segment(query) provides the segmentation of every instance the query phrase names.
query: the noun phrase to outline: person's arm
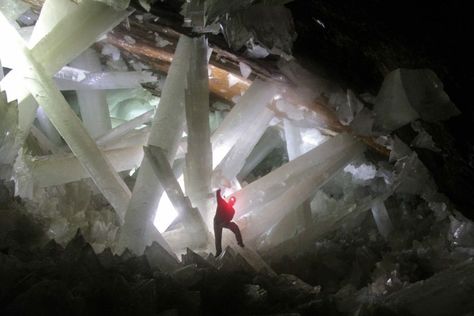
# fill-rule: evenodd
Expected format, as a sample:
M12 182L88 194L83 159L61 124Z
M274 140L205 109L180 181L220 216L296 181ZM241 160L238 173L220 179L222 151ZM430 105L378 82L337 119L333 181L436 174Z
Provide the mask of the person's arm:
M224 199L222 198L221 193L221 189L218 189L216 192L216 196L217 204L220 206L222 206L226 204Z

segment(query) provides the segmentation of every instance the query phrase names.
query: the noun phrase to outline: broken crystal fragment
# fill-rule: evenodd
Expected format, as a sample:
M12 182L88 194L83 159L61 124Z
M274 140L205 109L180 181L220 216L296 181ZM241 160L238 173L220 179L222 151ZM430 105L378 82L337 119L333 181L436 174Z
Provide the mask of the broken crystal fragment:
M243 78L247 79L250 75L252 72L252 68L250 66L243 62L239 62L239 64L240 72Z
M377 199L376 199L373 204L371 208L372 213L374 220L381 235L386 239L388 238L390 234L393 229L392 223L389 216L383 200Z
M412 129L418 133L416 137L412 140L411 146L428 149L437 152L441 151L436 145L431 135L422 127L420 122L412 122Z
M374 109L376 116L376 123L382 128L388 131L396 129L420 117L424 120L431 122L435 122L447 119L460 113L444 91L443 86L441 82L434 72L428 69L415 70L403 69L397 69L387 75L377 97Z

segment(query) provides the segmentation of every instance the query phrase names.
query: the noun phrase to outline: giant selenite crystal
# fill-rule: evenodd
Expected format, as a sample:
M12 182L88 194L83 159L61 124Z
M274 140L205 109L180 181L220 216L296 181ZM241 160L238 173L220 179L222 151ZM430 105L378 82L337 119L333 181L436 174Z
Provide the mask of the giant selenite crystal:
M91 177L89 173L82 166L78 158L71 154L59 154L47 156L36 157L30 161L25 161L28 171L31 175L30 183L20 184L20 186L25 185L33 185L39 187L46 187L55 185L59 185ZM130 170L139 166L143 158L143 151L141 146L130 147L114 149L103 151L106 158L117 172Z
M185 81L192 44L192 40L185 36L181 36L162 91L161 99L152 124L152 130L148 141L148 145L153 145L163 149L169 161L174 159L183 130L185 121L184 98ZM132 252L142 253L146 245L151 244L153 238L159 238L158 242L171 253L169 246L153 225L153 221L163 190L148 160L143 160L138 173L132 196L125 218L125 222L121 230L118 245L120 249L129 248Z
M192 207L191 203L188 198L185 197L169 163L162 149L151 145L144 148L146 157L150 162L154 173L160 182L161 185L165 190L170 200L175 208L178 212L185 229L185 233L193 237L193 243L189 245L190 247L203 246L207 245L207 231L206 226L198 210L198 209Z
M248 118L250 125L237 141L230 151L217 167L215 169L213 173L213 183L230 183L237 175L244 165L247 158L257 143L264 133L273 117L274 117L274 113L266 107L263 107L260 112L254 118Z
M241 228L244 239L250 240L267 231L276 221L280 220L287 214L296 208L301 202L306 200L313 194L327 181L365 149L365 147L357 141L353 139L347 142L344 147L328 148L328 156L313 167L308 168L299 173L293 174L299 179L294 183L284 193L267 203L263 206L241 217L236 220Z
M185 105L188 137L187 135L187 152L185 158L186 159L185 184L186 193L189 197L193 205L198 208L206 223L210 224L211 214L210 208L211 204L210 200L212 161L212 149L210 139L209 110L209 96L207 56L208 47L206 37L202 37L193 39L193 47L187 80L187 85L185 101Z
M312 218L311 212L310 199L307 199L300 204L296 209L289 213L269 231L267 238L267 243L273 244L277 244L294 235L299 231L311 224ZM302 155L304 152L305 146L301 131L302 130L291 121L286 119L284 121L284 128L288 159L291 161Z
M340 153L354 145L354 140L351 136L344 134L340 134L297 158L283 165L275 170L244 187L239 191L234 193L236 200L234 207L236 211L236 217L242 216L248 212L259 209L269 202L279 197L293 185L300 181L299 177L308 171L332 159Z
M77 96L79 105L84 126L92 137L95 138L104 134L111 129L110 115L105 93L103 91L77 90ZM84 70L93 72L102 71L101 63L98 54L92 49L88 49L73 61L72 60L71 65Z
M211 138L213 157L213 166L217 166L224 158L242 136L242 132L250 128L254 118L258 116L277 93L277 89L273 84L255 80L250 87L238 101L224 120L213 134Z
M97 186L117 212L119 217L123 217L123 212L130 198L130 192L126 185L103 155L94 142L87 133L79 120L55 85L51 78L44 71L44 67L41 66L30 50L26 48L21 38L1 13L0 16L0 26L2 33L6 35L11 49L17 53L17 64L15 68L18 73L24 78L23 82L26 89L31 92L33 96L42 107L52 122L66 141L72 151L92 177Z
M443 85L434 72L428 69L415 70L403 69L398 69L388 74L384 81L376 99L374 110L376 114L376 124L381 128L388 131L394 130L420 117L424 120L431 122L435 122L447 119L460 113L454 104L450 101L449 96L443 91Z
M31 53L42 67L47 76L52 76L66 64L92 44L103 33L114 27L130 14L130 11L116 11L106 5L90 0L85 0L78 4L65 0L47 0L43 6L40 17L36 25L28 45L31 49ZM26 138L35 118L37 105L34 99L23 85L16 84L22 80L15 68L0 82L1 89L7 91L8 100L18 99L19 123L19 134L15 143L15 148L11 150L16 153ZM16 54L10 51L8 46L3 46L0 52L4 66L14 68ZM80 36L75 35L80 31Z
M282 139L277 129L273 127L270 128L269 127L255 146L250 154L247 158L243 167L237 176L238 180L241 181L253 170L254 170L257 165L264 160L272 150L276 148L282 143Z

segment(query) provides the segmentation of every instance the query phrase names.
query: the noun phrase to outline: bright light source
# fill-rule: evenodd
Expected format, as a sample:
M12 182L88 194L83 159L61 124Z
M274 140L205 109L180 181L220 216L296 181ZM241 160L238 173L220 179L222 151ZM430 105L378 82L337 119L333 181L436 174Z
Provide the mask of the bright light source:
M165 191L160 200L153 224L158 230L161 233L165 232L168 228L179 215L172 204L167 195ZM182 190L184 187L184 175L182 175L178 178L178 182Z
M165 232L166 230L178 216L177 212L173 206L165 191L160 200L157 212L154 221L154 225L158 230L161 233Z

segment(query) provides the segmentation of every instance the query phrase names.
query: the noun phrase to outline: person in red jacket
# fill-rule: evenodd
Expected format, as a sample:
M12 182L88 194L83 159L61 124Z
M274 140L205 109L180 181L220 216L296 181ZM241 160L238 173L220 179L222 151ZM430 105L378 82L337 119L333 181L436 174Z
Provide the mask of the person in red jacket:
M239 246L244 247L240 230L236 223L232 222L233 217L235 213L233 206L235 203L235 197L231 197L228 203L221 195L221 191L219 188L216 192L217 205L216 212L214 219L215 247L216 245L216 257L220 255L222 251L222 232L223 228L229 229L235 234L237 242Z

